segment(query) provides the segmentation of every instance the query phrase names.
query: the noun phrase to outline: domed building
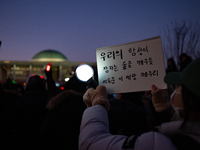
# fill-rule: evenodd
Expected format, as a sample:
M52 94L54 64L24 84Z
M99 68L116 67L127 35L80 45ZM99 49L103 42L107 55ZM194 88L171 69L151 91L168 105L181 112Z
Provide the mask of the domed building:
M31 60L27 61L0 61L0 82L4 82L8 78L10 78L14 80L19 83L24 83L29 75L33 74L38 75L40 75L46 78L44 70L47 64L51 62L53 78L56 82L59 81L63 80L72 76L72 74L71 74L79 64L84 63L88 64L94 67L96 67L96 63L86 62L72 62L68 60L66 56L58 51L50 49L48 49L40 52L34 55Z
M45 50L43 51L42 51L36 54L31 60L32 61L66 61L67 59L63 54L55 50Z

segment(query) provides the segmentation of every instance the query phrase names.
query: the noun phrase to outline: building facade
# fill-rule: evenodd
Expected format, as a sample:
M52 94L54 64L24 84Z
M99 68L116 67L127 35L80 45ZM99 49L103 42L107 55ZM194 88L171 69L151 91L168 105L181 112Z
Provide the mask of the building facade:
M42 76L46 78L44 70L47 64L51 62L52 70L52 74L55 81L58 82L64 81L65 78L69 78L73 76L73 72L77 66L81 64L81 63L85 63L92 66L94 68L96 68L96 63L86 62L72 62L68 60L66 56L65 56L61 53L55 50L50 50L50 49L39 52L30 60L28 61L0 61L0 83L4 83L8 77L18 83L22 84L25 83L28 76L33 74Z

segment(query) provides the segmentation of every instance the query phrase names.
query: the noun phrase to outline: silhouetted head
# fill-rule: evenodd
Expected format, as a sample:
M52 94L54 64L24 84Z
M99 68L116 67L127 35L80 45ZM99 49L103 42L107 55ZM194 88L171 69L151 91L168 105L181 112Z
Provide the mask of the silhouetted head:
M4 84L3 87L5 89L13 90L17 90L17 88L15 84L14 84L10 78L8 78Z
M43 77L36 75L32 75L28 77L27 80L25 90L41 90L45 89L45 82L44 77Z

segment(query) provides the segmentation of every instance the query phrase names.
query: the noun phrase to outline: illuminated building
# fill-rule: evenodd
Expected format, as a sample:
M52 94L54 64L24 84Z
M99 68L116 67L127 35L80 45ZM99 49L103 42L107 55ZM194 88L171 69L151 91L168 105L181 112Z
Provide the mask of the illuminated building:
M53 77L56 82L62 81L66 78L70 78L73 74L73 72L78 65L82 63L85 63L90 65L94 67L96 67L96 63L86 62L72 62L67 59L63 54L55 50L51 50L49 49L40 52L35 55L31 60L27 61L0 61L0 80L1 82L5 82L7 78L10 78L18 83L24 83L26 80L28 76L33 74L42 76L46 77L45 74L44 70L47 64L51 62L52 67L52 71Z

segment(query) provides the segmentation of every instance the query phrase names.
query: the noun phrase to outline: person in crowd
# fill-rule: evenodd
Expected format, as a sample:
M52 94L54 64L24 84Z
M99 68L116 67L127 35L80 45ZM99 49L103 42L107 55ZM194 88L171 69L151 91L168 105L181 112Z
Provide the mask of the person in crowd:
M3 110L9 109L9 108L13 107L13 106L18 99L21 98L22 94L18 93L17 88L18 87L14 84L13 83L11 79L9 77L6 82L0 87L1 91L1 95L0 93L1 98L0 100L2 104L0 107L2 107L2 109L0 111L3 112Z
M78 92L83 95L85 92L88 85L87 83L83 82L78 79L77 79L76 75L73 75L67 83L66 81L65 88L67 90L72 90Z
M134 134L140 134L147 131L147 110L145 106L141 106L133 102L129 101L125 99L111 99L113 100L109 101L110 105L110 108L108 112L109 124L110 133L113 134L117 134L126 135L128 136Z
M109 102L107 98L106 88L103 86L99 86L95 89L89 88L83 97L84 101L88 108L84 112L82 119L80 130L79 141L79 149L84 150L84 149L91 150L102 150L123 149L158 150L162 149L166 150L181 149L200 149L200 90L200 69L200 57L192 62L181 72L172 72L165 75L164 81L169 85L176 85L175 91L171 94L171 98L169 100L170 95L164 90L160 89L154 85L152 85L152 102L154 106L156 111L161 112L166 110L172 115L171 122L167 122L162 124L157 128L158 132L153 131L144 133L140 135L125 136L123 135L114 135L110 134L109 128L109 124L107 112L109 110L110 106Z
M79 91L78 93L74 91L70 90L65 90L56 96L51 100L48 102L47 107L49 111L41 127L40 131L39 142L40 148L51 149L57 149L62 150L60 149L78 150L78 139L80 126L83 112L86 109L86 105L84 104L82 95L79 95Z
M50 67L50 70L45 70L47 69L44 70L46 77L46 86L48 87L46 87L48 91L51 98L52 98L61 92L61 91L57 86L56 88L55 82L53 78L53 74L52 67Z
M34 148L37 144L37 137L39 130L40 127L45 118L48 111L46 107L47 104L50 98L49 99L49 94L45 86L45 82L44 78L38 75L30 75L27 79L25 90L24 94L21 99L16 102L15 107L15 123L16 137L15 146L18 146L23 149L29 149Z
M192 58L185 53L182 53L179 57L179 59L180 71L184 71L183 70L188 64L192 62Z
M5 136L4 136L6 133L5 128L7 125L5 122L5 121L7 117L6 113L5 115L5 110L7 109L6 104L7 100L5 92L1 86L0 89L0 146L1 148L4 144L5 142Z
M7 99L7 103L9 106L14 105L15 102L20 98L21 98L22 94L17 91L17 85L13 83L11 79L9 77L5 83L4 82L3 89L4 91L8 100Z
M114 98L110 98L108 95L108 99L110 104L110 108L108 112L109 123L110 129L111 134L117 134L126 135L139 134L145 132L147 129L147 109L142 100L144 93L145 92L130 92L128 93L117 93L115 97L114 95ZM137 124L135 123L136 121L137 123Z
M22 96L24 93L24 86L22 84L18 83L17 85L16 83L18 94L19 92Z
M176 64L173 58L169 58L167 61L167 66L166 73L173 72L179 71L178 70Z
M4 89L0 87L0 114L1 116L4 111L6 107L5 108L6 102L6 95L4 90L2 90Z
M15 134L13 131L14 125L14 121L13 121L15 117L14 114L14 106L17 101L22 97L22 94L17 91L17 88L16 83L15 85L9 77L7 80L0 89L0 147L7 147L11 144L9 143L15 139Z

